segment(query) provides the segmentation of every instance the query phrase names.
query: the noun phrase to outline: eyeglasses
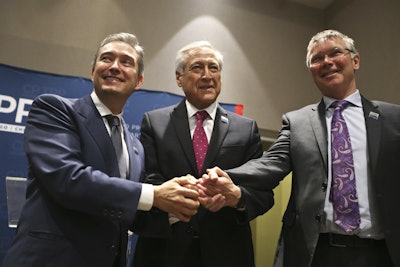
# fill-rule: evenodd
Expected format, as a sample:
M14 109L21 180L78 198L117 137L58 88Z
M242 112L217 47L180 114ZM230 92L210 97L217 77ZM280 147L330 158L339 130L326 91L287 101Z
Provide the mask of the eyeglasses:
M347 55L348 54L353 53L355 52L351 50L346 48L347 49L339 49L337 48L325 54L317 54L311 57L310 64L312 66L317 66L322 65L325 60L326 56L331 60L337 60Z

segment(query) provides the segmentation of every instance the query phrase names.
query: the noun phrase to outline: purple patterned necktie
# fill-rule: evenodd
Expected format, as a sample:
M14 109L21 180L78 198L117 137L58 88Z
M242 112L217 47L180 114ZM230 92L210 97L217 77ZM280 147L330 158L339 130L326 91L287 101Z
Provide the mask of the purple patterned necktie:
M333 204L334 214L334 220L336 224L348 233L358 228L360 224L360 218L354 168L353 158L350 137L345 120L342 115L342 110L349 105L349 102L343 100L341 101L335 101L332 105L334 110L331 127L331 140L332 144L331 149L332 175L332 186L330 198Z
M203 125L204 120L208 117L208 113L205 111L198 111L195 115L197 119L197 121L193 136L193 140L192 141L196 159L197 169L198 167L198 172L201 173L203 166L204 161L208 148L208 142L206 134L204 130Z

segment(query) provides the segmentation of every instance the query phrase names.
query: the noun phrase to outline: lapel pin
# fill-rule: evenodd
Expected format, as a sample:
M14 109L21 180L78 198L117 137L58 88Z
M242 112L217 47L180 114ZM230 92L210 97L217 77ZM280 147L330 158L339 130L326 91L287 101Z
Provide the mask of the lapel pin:
M221 116L221 121L224 123L228 123L228 121L229 121L227 117L223 116Z
M371 118L375 120L377 120L379 118L379 114L375 112L372 112L372 110L369 114L369 118Z

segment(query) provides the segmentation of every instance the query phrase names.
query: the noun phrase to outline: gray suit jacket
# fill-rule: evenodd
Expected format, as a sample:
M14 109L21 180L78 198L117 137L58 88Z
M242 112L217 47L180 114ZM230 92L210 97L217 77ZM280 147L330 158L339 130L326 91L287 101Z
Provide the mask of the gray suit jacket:
M139 220L138 226L143 226L136 231L140 234L137 245L135 266L163 266L168 262L173 266L177 266L178 262L186 255L185 251L192 241L193 234L200 235L202 259L205 266L250 267L254 265L252 241L249 221L259 215L267 211L273 204L273 194L271 190L262 191L255 185L250 187L242 187L242 192L246 201L247 212L238 212L234 208L226 207L215 213L207 211L203 207L199 207L199 214L189 223L178 223L171 227L168 222L167 214L154 209L149 213L144 214L148 220ZM262 146L256 122L218 107L211 139L202 172L198 174L190 133L185 100L178 105L165 108L146 113L143 118L141 130L141 138L145 151L147 181L155 184L159 184L174 177L190 174L199 178L206 168L217 166L227 169L239 166L251 159L262 156ZM180 240L175 245L174 240Z
M324 202L326 194L327 174L327 135L324 104L322 100L318 105L309 105L299 110L287 113L283 117L283 125L278 138L268 151L262 158L252 161L238 168L228 171L234 181L245 183L249 181L259 183L262 188L274 188L288 174L292 171L292 187L290 199L284 216L280 242L278 248L277 255L283 259L284 266L310 266L319 236L319 225L324 219ZM377 101L371 102L362 97L363 108L366 125L369 159L369 165L371 172L371 178L372 196L377 204L388 247L395 266L400 266L400 226L400 214L398 210L400 181L398 166L400 166L400 106ZM379 114L378 118L370 116L371 112Z

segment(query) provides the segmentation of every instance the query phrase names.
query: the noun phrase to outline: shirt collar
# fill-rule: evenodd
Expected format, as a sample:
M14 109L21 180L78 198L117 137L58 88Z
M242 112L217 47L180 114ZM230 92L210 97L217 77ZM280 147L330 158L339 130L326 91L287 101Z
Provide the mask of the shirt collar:
M215 101L209 106L205 109L202 110L204 110L208 113L212 120L215 120L216 113L217 107L217 101ZM187 99L186 102L186 106L189 120L192 116L194 116L197 111L199 111L199 109L198 109L191 104Z
M124 113L117 114L113 114L107 106L98 98L97 94L93 91L90 96L91 96L92 100L94 103L98 111L102 117L106 116L111 114L116 116L122 119L122 114Z
M353 105L358 107L362 107L362 105L361 96L359 91L358 88L355 92L344 99L345 100L349 102ZM325 96L323 96L323 100L325 104L325 108L326 110L330 107L333 102L337 101L337 99L332 98Z

